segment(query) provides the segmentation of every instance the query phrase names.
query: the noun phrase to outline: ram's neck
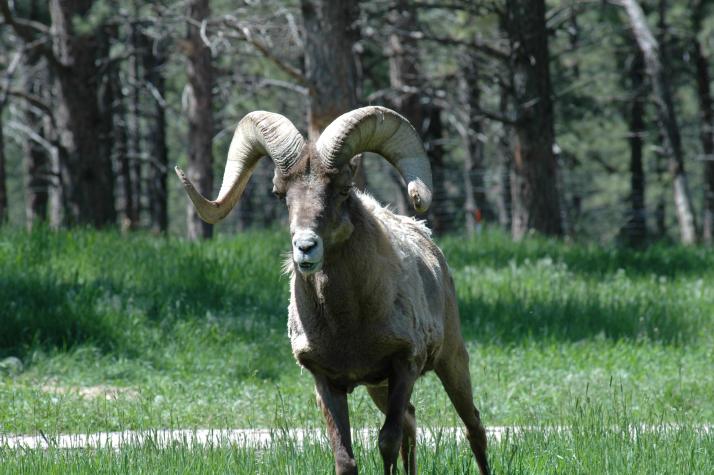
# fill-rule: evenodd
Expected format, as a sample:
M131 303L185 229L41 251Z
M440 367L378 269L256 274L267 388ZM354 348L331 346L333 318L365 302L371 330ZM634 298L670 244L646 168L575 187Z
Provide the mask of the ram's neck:
M358 197L350 207L350 217L355 229L350 238L339 246L326 252L324 265L321 271L307 278L299 275L295 276L295 291L303 293L315 313L330 322L344 322L349 321L362 322L383 317L388 305L394 299L394 274L398 272L398 259L389 240L377 218L365 207Z

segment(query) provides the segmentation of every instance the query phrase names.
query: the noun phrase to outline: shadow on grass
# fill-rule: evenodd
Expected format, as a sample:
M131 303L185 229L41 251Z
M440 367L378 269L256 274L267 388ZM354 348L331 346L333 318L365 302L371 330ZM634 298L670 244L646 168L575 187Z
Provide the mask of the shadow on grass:
M97 311L96 302L100 289L94 287L59 283L53 280L14 276L12 280L0 277L0 329L0 353L22 353L30 346L36 346L66 348L79 343L90 342L106 352L116 347L117 341L116 325L120 323L117 319Z
M638 302L610 304L593 299L589 301L564 299L558 300L539 299L526 302L516 299L498 298L494 301L487 301L481 297L462 299L459 303L461 314L462 328L465 338L492 342L515 343L526 340L573 341L596 338L631 341L656 341L668 344L683 344L694 340L699 330L694 322L675 312L669 307L652 302L648 305Z
M173 338L181 322L194 322L196 335L209 329L220 338L284 342L288 295L287 279L279 277L280 256L285 237L273 233L251 234L209 243L194 244L173 240L90 231L45 232L0 236L0 291L0 354L19 354L34 346L63 349L88 342L103 351L136 357ZM477 292L461 298L460 306L465 336L483 341L515 342L530 339L573 341L590 338L624 339L634 341L647 339L673 344L688 342L697 335L696 320L685 316L686 303L660 302L655 294L625 301L562 295L508 295L497 289L487 299ZM714 268L714 252L703 249L653 247L641 252L585 246L575 246L539 239L512 244L505 235L489 231L480 237L469 240L446 238L440 241L453 269L468 267L506 268L514 262L547 258L567 264L568 272L597 276L625 269L627 274L679 276L711 273ZM262 344L253 349L259 357L269 357L261 350L273 346ZM182 338L188 342L193 336L187 333Z
M513 243L508 235L498 230L492 229L470 239L452 236L438 240L452 268L469 265L499 268L507 267L512 263L521 264L528 260L533 261L549 258L556 262L564 263L573 272L588 275L599 276L616 273L622 269L629 275L654 275L674 277L711 275L714 271L714 249L703 247L684 247L679 245L655 244L643 250L636 250L615 246L604 247L596 245L568 244L539 237L533 237L518 243Z

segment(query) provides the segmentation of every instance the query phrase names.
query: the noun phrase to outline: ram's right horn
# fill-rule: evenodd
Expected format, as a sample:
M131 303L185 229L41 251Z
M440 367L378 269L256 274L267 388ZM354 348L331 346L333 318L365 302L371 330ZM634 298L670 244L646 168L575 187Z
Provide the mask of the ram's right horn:
M269 156L284 175L300 158L305 142L302 136L290 120L279 114L262 111L256 111L248 114L241 120L236 128L229 150L222 183L218 196L215 200L210 200L201 195L179 167L176 167L176 172L183 184L200 217L205 221L212 224L219 222L232 210L239 200L261 156Z

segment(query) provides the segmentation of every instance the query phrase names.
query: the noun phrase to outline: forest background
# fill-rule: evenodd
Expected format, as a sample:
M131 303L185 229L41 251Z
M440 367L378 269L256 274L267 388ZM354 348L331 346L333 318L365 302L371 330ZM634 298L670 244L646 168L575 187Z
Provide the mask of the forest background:
M213 228L199 223L170 168L181 163L206 196L216 196L232 131L239 119L254 109L283 113L312 139L341 113L363 105L386 105L407 116L422 136L433 167L436 197L427 219L436 233L475 232L484 225L501 226L518 240L533 229L547 235L642 246L655 240L711 243L714 211L714 137L710 56L714 46L712 2L704 0L593 1L589 0L419 1L393 0L212 1L4 0L0 2L0 220L21 227L46 222L55 227L81 225L184 234L192 238L212 236ZM286 218L282 204L271 196L272 165L263 159L237 209L218 229L228 233L252 227L272 227ZM401 180L382 160L364 156L361 186L400 212L408 213Z

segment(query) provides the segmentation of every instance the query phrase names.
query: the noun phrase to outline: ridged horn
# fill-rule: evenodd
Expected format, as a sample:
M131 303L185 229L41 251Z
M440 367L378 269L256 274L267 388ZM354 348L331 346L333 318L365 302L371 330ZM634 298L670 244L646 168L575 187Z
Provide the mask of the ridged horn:
M355 155L364 152L371 152L379 154L398 170L407 184L408 195L415 210L421 213L429 208L432 198L432 181L430 164L419 135L407 119L390 109L378 106L369 106L346 113L334 120L324 131L315 145L323 163L329 166L339 168Z
M222 183L218 196L215 200L210 200L201 195L179 167L175 169L199 215L204 221L213 224L223 219L238 202L261 156L269 156L282 173L286 173L298 160L305 143L304 139L290 120L279 114L262 111L255 111L246 115L236 127L229 149Z

